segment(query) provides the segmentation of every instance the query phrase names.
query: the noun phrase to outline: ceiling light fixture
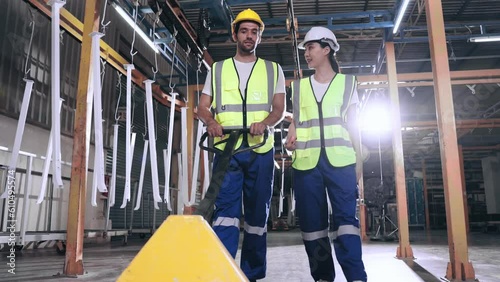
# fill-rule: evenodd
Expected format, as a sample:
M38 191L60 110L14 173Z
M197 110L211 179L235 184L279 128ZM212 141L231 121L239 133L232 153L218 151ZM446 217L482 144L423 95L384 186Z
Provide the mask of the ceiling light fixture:
M146 35L142 29L137 26L132 18L120 7L118 5L114 5L115 8L118 13L130 26L136 30L137 34L139 34L142 39L157 53L159 53L158 49L152 40Z
M393 29L393 34L395 34L397 33L402 20L407 8L410 1L411 0L403 0L403 2L401 5L397 15Z
M470 40L468 41L477 43L484 42L491 42L500 41L500 35L492 35L490 36L482 36L472 37L468 39Z

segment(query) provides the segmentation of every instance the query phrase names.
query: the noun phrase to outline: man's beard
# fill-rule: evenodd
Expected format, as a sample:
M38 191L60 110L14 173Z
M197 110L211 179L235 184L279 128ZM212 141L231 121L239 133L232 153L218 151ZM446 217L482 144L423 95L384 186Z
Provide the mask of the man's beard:
M255 52L256 46L255 42L250 46L252 47L247 47L245 43L243 42L239 42L238 45L239 49L242 53L251 54Z

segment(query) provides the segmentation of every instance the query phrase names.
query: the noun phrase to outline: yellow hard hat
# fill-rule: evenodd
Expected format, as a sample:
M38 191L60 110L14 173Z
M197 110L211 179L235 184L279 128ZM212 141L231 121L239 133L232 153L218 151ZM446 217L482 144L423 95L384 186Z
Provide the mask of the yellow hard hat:
M256 12L251 9L247 9L242 11L238 14L234 20L231 25L231 29L232 33L234 33L234 29L236 24L243 21L252 21L258 23L260 26L260 33L262 34L263 31L265 26L264 23L260 17Z

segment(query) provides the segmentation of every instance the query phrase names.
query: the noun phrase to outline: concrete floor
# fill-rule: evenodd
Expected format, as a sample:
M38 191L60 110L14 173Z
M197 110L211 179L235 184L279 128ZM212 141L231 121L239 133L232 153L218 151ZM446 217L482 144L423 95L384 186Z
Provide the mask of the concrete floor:
M84 259L86 274L75 279L58 276L62 272L64 261L64 256L58 255L54 249L25 250L16 256L16 275L7 273L6 258L7 253L0 253L0 281L115 281L144 244L145 240L137 239L130 239L128 246L123 246L118 242L102 245L91 245L85 246ZM416 259L409 261L395 259L397 242L377 242L369 241L364 243L363 254L367 273L370 282L413 281L446 281L441 279L444 275L449 257L445 231L436 231L429 235L421 231L415 232L411 231L411 245ZM286 232L270 232L268 236L268 266L267 277L259 281L268 282L277 282L284 281L291 282L312 281L309 272L308 264L299 231L288 231ZM500 271L498 267L500 260L500 242L498 234L471 233L469 237L469 255L476 272L476 278L482 282L500 282ZM338 264L336 264L337 282L342 282L346 281ZM236 260L239 261L239 252Z

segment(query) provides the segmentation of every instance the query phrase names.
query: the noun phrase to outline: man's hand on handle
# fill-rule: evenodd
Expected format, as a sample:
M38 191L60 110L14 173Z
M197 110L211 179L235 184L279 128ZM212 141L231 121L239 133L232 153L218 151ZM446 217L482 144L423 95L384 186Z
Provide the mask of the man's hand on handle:
M261 122L255 122L257 123L252 123L250 127L250 134L254 136L259 135L263 135L265 131L266 131L268 127L265 123Z
M222 137L224 136L223 132L223 128L217 121L213 120L207 123L207 131L210 137Z

